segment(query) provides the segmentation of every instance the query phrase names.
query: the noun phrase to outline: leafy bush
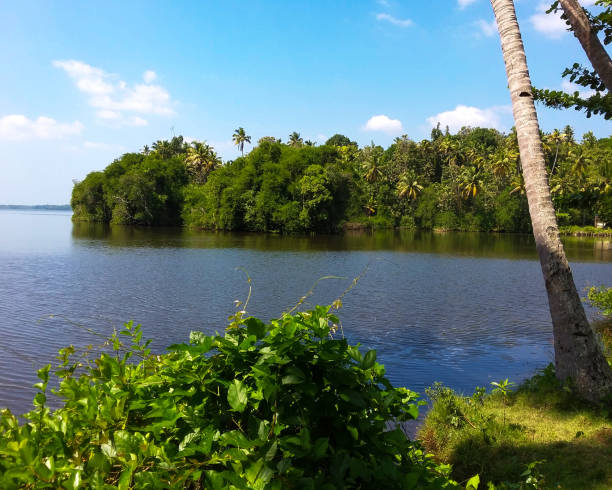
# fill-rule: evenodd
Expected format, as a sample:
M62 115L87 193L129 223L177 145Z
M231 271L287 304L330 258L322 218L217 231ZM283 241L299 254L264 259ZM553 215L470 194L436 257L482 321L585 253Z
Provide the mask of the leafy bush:
M172 345L164 356L150 354L149 341L141 342L141 328L128 323L123 331L111 337L105 352L95 357L91 351L76 359L74 346L60 350L59 388L53 391L63 402L56 411L49 410L46 397L50 365L40 370L33 410L24 416L27 422L22 424L9 410L2 411L0 419L0 487L129 488L267 488L431 488L456 487L448 478L449 467L436 465L414 442L409 441L395 424L418 417L418 395L404 388L393 388L384 375L384 367L376 362L375 350L363 354L344 340L335 338L338 320L327 307L317 306L313 311L284 316L267 324L238 311L223 336L191 332L189 344Z

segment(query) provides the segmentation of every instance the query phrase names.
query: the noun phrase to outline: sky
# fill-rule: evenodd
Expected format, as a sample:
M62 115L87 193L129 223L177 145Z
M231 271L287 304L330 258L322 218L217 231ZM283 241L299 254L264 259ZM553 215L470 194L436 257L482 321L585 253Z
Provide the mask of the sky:
M386 146L403 133L415 140L426 139L437 122L455 132L463 126L491 127L507 132L513 125L510 101L498 34L489 0L435 0L431 1L361 0L177 1L145 0L90 2L67 1L15 2L0 1L0 137L0 204L68 204L74 179L81 180L91 171L100 170L122 154L179 134L211 144L225 161L240 155L230 138L237 127L244 127L254 143L263 135L286 139L292 131L320 144L335 133L343 133L363 146L372 142ZM515 0L533 84L543 89L569 88L560 73L574 62L588 63L577 41L558 17L545 14L547 3L536 0ZM600 138L612 135L610 123L597 116L587 120L582 113L549 109L537 106L542 129L548 131L571 124L579 137L588 130Z

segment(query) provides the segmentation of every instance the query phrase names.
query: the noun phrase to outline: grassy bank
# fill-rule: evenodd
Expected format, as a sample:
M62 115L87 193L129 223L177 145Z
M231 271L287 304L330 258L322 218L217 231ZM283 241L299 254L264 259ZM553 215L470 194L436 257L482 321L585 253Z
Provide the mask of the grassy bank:
M484 395L481 389L469 397L461 396L438 384L428 391L434 403L419 434L425 446L439 461L453 464L453 479L464 481L475 474L480 474L480 482L492 482L503 487L504 482L524 482L530 477L535 485L522 488L612 489L612 423L610 407L590 405L577 399L567 387L559 386L551 366L513 391L500 387L493 393Z
M561 235L577 236L600 237L608 237L612 238L612 229L607 229L597 228L593 226L561 226L560 231Z

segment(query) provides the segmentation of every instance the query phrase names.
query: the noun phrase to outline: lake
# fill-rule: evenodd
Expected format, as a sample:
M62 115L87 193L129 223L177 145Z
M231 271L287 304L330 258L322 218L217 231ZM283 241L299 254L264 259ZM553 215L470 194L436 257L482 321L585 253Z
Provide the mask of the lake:
M237 299L244 300L249 292L245 272L252 278L253 290L248 312L268 320L291 308L322 277L335 276L319 281L305 304L332 303L360 275L359 283L344 297L340 317L348 341L376 349L392 383L421 392L436 380L465 392L507 377L518 382L551 362L553 356L551 323L544 285L531 236L471 233L422 233L394 231L326 236L289 237L272 235L198 232L179 229L117 227L71 223L69 212L1 211L0 223L0 405L21 413L31 408L36 369L53 360L58 349L67 345L84 346L98 341L86 328L107 335L130 319L143 325L144 336L155 339L151 347L160 352L169 344L187 341L190 330L221 333ZM578 289L601 284L612 285L612 242L608 239L566 238L565 243Z

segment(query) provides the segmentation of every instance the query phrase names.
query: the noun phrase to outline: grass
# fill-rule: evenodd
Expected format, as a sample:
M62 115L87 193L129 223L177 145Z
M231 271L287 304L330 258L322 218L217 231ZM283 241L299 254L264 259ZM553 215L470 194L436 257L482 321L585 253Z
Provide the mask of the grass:
M491 482L502 487L523 482L523 486L515 486L510 488L612 489L612 412L609 405L592 405L577 399L567 386L560 386L554 375L553 367L549 366L541 373L530 379L514 391L499 390L487 395L482 388L470 397L462 396L439 384L430 389L428 393L434 403L419 434L424 445L439 461L453 464L453 478L462 482L479 473L481 482ZM540 461L531 473L537 475L538 483L531 486L525 485L527 464Z
M560 227L560 233L563 235L583 236L608 237L612 237L612 228L597 228L593 226L571 226L564 226Z

